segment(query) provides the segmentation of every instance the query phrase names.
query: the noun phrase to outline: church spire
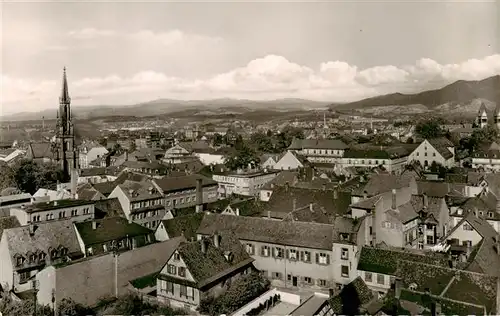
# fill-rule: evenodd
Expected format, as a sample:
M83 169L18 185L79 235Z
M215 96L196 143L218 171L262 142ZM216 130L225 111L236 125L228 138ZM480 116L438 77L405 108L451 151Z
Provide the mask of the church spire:
M68 104L70 103L70 99L69 94L67 80L66 71L66 67L64 67L63 70L62 91L61 89L60 103L63 104Z

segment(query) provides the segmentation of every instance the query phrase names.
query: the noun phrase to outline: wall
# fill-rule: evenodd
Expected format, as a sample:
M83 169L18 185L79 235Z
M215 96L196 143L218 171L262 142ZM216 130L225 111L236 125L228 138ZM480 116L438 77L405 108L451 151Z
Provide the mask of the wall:
M260 192L260 201L268 202L270 199L273 191L271 190L265 190L261 189Z
M130 219L130 202L129 200L123 191L118 185L109 195L108 197L109 199L114 198L118 198L119 201L121 205L123 211L127 219Z
M480 234L474 230L468 231L470 230L464 230L464 224L471 225L466 222L464 222L453 232L449 235L447 239L449 240L453 239L457 239L459 240L459 244L462 245L463 241L469 240L472 242L472 246L474 246L482 240L482 238Z
M282 170L294 170L303 167L303 165L295 156L295 155L290 152L287 152L275 165L273 169Z
M356 272L357 268L357 260L356 255L357 251L357 247L353 245L334 243L333 248L331 263L333 271L333 280L337 283L345 285L349 283L354 280L357 276ZM346 277L342 275L341 270L341 266L347 266L349 270L348 271L348 276ZM342 249L346 249L348 254L347 259L342 259Z
M196 189L191 189L187 190L173 192L166 192L164 199L165 200L164 205L166 205L167 209L171 209L175 207L179 208L195 206L197 204L196 197ZM203 203L209 203L214 202L218 200L218 195L217 191L218 189L218 185L213 185L209 186L203 186Z
M8 288L12 287L13 283L13 265L7 243L6 238L2 238L0 242L0 284Z
M413 151L408 160L411 161L419 161L422 166L425 166L425 161L427 161L429 167L433 161L447 167L452 167L454 164L454 156L446 161L437 150L426 140L425 140Z
M35 223L45 222L48 221L47 216L52 214L52 220L68 219L70 218L76 222L80 222L95 218L94 217L95 208L94 204L84 205L58 209L28 213L25 210L17 208L11 210L12 214L17 217L21 225L27 225L31 221ZM72 210L77 212L75 216L71 216ZM36 222L34 216L39 216L40 220ZM83 214L85 209L87 209L87 214ZM64 211L64 217L59 217Z
M358 269L357 273L365 282L369 288L373 290L378 292L382 292L386 293L390 288L391 284L390 280L392 278L388 275L382 274L379 274L384 276L384 283L380 285L377 281L377 277L378 273L371 272L372 276L372 280L371 282L366 280L366 274L370 272L359 270Z

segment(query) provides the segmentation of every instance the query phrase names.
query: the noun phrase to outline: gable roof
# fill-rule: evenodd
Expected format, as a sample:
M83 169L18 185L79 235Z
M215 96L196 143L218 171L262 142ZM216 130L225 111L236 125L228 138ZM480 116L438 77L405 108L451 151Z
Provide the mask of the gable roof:
M157 192L152 183L142 182L136 182L128 180L117 186L120 188L130 201L139 201L158 198L160 198L163 196L158 192Z
M6 229L19 227L21 226L16 216L9 216L5 217L0 217L0 241L4 230Z
M339 294L329 299L329 304L331 311L334 314L353 315L360 314L363 306L371 302L375 297L372 291L368 287L359 275L358 277L348 284L343 287Z
M29 156L33 159L43 158L47 158L54 159L55 157L53 150L52 152L53 147L52 143L48 142L43 142L45 143L30 143L28 146L28 150Z
M406 175L399 176L391 174L375 174L371 176L368 182L364 187L361 193L365 192L369 197L383 193L391 191L393 189L399 189L409 187L414 179L411 175Z
M122 217L114 217L110 218L100 219L97 220L75 223L75 226L85 246L104 243L115 240L119 240L124 238L145 235L153 233L153 231L136 223L129 223L128 220ZM93 230L93 222L95 222L96 228Z
M453 143L447 139L443 137L439 137L441 138L437 138L429 139L427 140L442 157L447 160L453 157L453 153L447 148L450 147L454 147Z
M122 207L118 199L119 198L113 198L109 199L95 200L95 214L96 218L100 218L115 217L119 216L121 217L125 217Z
M282 186L286 184L287 182L293 185L296 180L298 175L297 171L284 170L280 172L273 179L265 184L262 188L264 190L270 190L275 186Z
M204 235L211 235L215 232L229 230L235 233L239 239L271 243L274 244L318 249L331 250L334 241L339 240L338 229L344 229L341 227L336 227L333 225L305 222L287 221L280 221L254 217L236 216L209 213L204 216L197 233Z
M169 238L178 237L183 235L187 240L191 240L194 237L196 237L196 232L198 229L205 214L206 213L195 213L187 215L175 217L171 219L162 220L163 225L169 237Z
M220 232L220 242L219 247L215 247L213 238L204 238L198 241L185 243L181 244L177 250L192 276L196 281L196 288L202 288L220 279L238 269L246 266L252 263L254 259L250 257L235 235L229 232ZM201 243L206 243L206 249L205 253L201 252ZM225 257L230 252L232 256L231 262Z
M291 150L314 149L324 149L343 150L349 147L339 139L301 139L293 138L291 145L287 148Z
M58 249L61 247L68 248L68 255L80 255L81 251L74 226L72 220L58 220L34 225L34 234L30 235L30 229L29 225L12 228L4 230L3 235L6 239L11 257L13 260L16 254L26 256L27 252L35 253L42 251L48 254L51 249Z
M154 179L153 182L161 189L163 193L175 192L184 190L195 189L196 187L197 180L200 179L202 180L202 186L204 187L217 185L217 182L209 178L196 174L184 176L176 177L165 177L161 179Z

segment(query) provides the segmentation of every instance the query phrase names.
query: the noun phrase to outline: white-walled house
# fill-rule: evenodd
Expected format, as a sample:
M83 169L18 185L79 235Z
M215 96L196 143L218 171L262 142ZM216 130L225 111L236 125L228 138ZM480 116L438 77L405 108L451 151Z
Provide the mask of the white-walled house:
M422 142L410 155L407 161L411 162L418 161L422 166L426 167L431 166L433 162L434 162L448 168L452 168L455 164L455 151L454 146L452 142L445 138L437 138L435 139L427 139Z
M254 170L246 172L229 172L213 173L212 179L218 183L220 196L225 197L234 194L249 196L256 196L264 185L274 179L278 175L279 171L269 170Z
M305 158L302 157L295 152L293 151L288 151L277 161L273 168L273 169L280 170L295 170L301 168L303 168L305 163L307 163Z
M84 169L93 167L89 164L98 158L101 158L108 154L109 152L105 147L101 146L97 146L90 149L86 147L85 147L80 150L79 157L80 168Z

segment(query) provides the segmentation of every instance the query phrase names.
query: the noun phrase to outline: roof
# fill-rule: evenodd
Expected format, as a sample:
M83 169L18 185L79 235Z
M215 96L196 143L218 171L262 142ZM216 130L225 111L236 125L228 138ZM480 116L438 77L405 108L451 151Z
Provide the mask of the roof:
M274 186L280 186L285 185L288 181L288 183L293 184L298 176L298 172L294 171L285 170L278 173L275 178L265 184L262 188L262 189L267 190L271 190L273 185Z
M145 182L136 182L127 180L118 186L124 193L130 201L139 201L153 199L161 198L163 196L154 188L153 184Z
M154 232L149 229L136 223L129 223L127 219L122 217L109 217L111 218L100 219L92 221L87 221L74 224L85 246L104 243L115 240L119 240L128 237L132 237L150 234ZM93 229L94 221L97 229Z
M91 201L103 196L103 194L101 193L89 184L85 184L77 189L77 193L78 199Z
M401 147L394 147L382 148L378 147L360 148L354 148L346 150L343 157L346 158L354 158L377 159L396 159L404 157L409 156L411 152L407 148Z
M58 249L61 247L68 249L68 254L81 254L81 250L72 220L57 220L34 225L34 234L30 236L30 226L28 225L4 230L3 235L6 239L11 257L13 260L16 254L25 256L29 253L37 253L41 251L48 255L51 249Z
M376 204L381 198L380 194L366 199L363 199L353 204L351 204L351 208L355 208L367 210L374 210L376 206Z
M383 193L391 191L393 189L399 189L409 187L414 179L412 176L399 176L391 174L375 174L371 176L368 182L364 187L363 190L369 197Z
M409 250L384 249L371 247L363 246L360 255L357 268L359 270L390 275L395 275L400 261L405 260L414 262L418 262L430 264L442 267L448 267L448 257L442 254L429 252L424 254Z
M375 297L372 291L368 287L361 277L358 277L351 282L343 287L340 293L329 300L329 305L333 314L353 315L361 314L360 313L362 306L367 304L372 301Z
M325 304L328 303L328 297L329 296L317 293L312 294L307 300L303 301L300 306L299 306L289 314L292 316L310 316L317 315Z
M50 158L50 159L54 158L54 152L52 151L53 147L52 143L48 142L44 142L46 143L30 143L28 149L29 156L34 159L41 158Z
M31 194L27 193L20 193L22 194L17 194L4 196L0 196L0 206L3 205L11 204L20 203L24 202L24 200L30 200L32 196Z
M20 227L21 226L16 216L8 216L6 217L0 217L0 239L1 241L2 234L5 229Z
M123 210L119 201L118 198L112 198L110 199L96 200L95 203L95 214L96 218L118 217L117 216L125 217Z
M444 159L449 159L453 157L453 153L447 148L450 147L454 147L453 143L447 139L443 137L439 138L429 139L427 141L433 146Z
M222 278L226 275L237 269L248 265L252 263L254 259L250 257L235 235L229 232L220 232L220 243L219 248L215 247L214 242L212 238L208 238L193 242L184 243L179 246L178 251L187 268L194 279L198 288L202 288L207 285ZM201 246L201 242L206 242L206 252L202 253ZM225 255L229 252L232 254L232 261L228 260Z
M305 206L289 213L283 216L283 220L287 220L303 222L310 222L328 224L334 224L335 216L330 216L325 212L323 212L316 204L310 204L312 205ZM277 216L273 216L273 211L270 216L274 218ZM274 212L275 214L280 212Z
M211 179L197 174L193 174L195 175L190 175L178 177L165 177L161 179L154 179L153 181L164 193L180 191L184 190L195 189L196 187L197 180L201 178L203 187L212 186L216 186L217 182Z
M291 144L287 149L294 150L300 150L304 148L307 149L324 149L343 150L349 147L339 139L306 139L302 140L300 139L294 138Z
M265 242L274 244L318 249L331 250L334 241L339 240L338 231L341 227L334 227L334 225L305 222L289 221L279 221L262 218L216 214L208 213L203 219L197 232L198 234L207 235L211 235L216 232L227 230L233 231L239 239L252 241Z
M248 198L248 199L232 201L228 205L235 213L237 208L239 211L239 215L242 216L254 216L261 213L266 204L254 198Z
M266 212L270 211L274 213L282 213L283 215L289 213L294 210L294 204L296 209L308 206L312 203L316 204L317 209L323 211L329 215L343 215L348 212L348 208L351 202L351 194L337 189L331 190L315 189L294 187L285 185L283 186L275 187L271 196L262 214L267 216ZM338 193L335 199L335 191Z
M42 202L24 205L24 211L27 213L31 213L49 210L53 210L65 208L69 208L78 206L89 205L93 205L94 201L79 200L69 199L61 199L63 200L58 200L47 202Z
M196 213L192 214L181 216L166 220L162 220L163 225L167 233L170 238L176 237L184 235L187 240L191 240L191 238L196 237L196 233L200 225L205 213Z

